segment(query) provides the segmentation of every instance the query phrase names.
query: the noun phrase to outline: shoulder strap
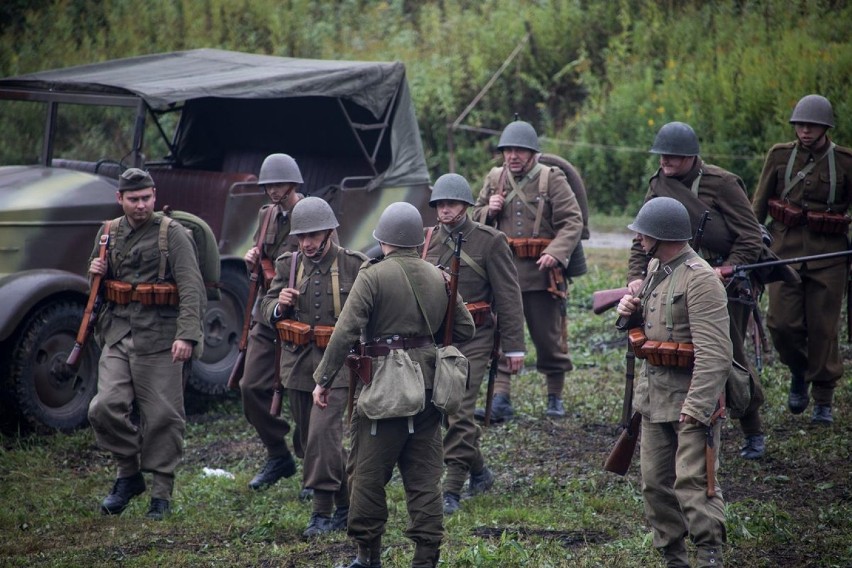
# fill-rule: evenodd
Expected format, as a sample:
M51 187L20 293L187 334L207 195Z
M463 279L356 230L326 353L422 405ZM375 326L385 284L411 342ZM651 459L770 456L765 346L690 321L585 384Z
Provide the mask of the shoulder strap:
M339 269L338 260L339 256L343 251L342 247L338 252L338 256L335 256L330 271L332 282L332 291L335 320L339 317L341 310L340 283L339 276Z
M537 238L539 234L543 215L544 202L549 190L549 179L551 168L549 167L543 167L539 175L539 182L538 186L539 200L536 212L535 221L532 236L533 238Z
M828 156L829 160L830 178L830 191L828 201L829 206L834 203L836 188L836 171L834 150L835 146L834 142L831 142L826 152L812 162L808 164L794 176L791 175L798 150L798 144L795 144L788 160L785 171L785 186L780 199L785 199L793 188L806 177L807 174L824 158Z
M421 259L425 260L429 247L435 228L435 226L427 228L421 256Z
M272 218L277 214L277 205L271 205L266 211L259 230L256 242L256 247L258 248L259 254L258 260L263 259L265 255L264 247L267 231Z
M160 258L158 276L158 282L163 282L165 278L166 267L169 254L168 245L168 229L173 220L168 215L162 214L158 236L158 247L160 251Z
M406 270L402 262L398 259L394 258L402 270L407 279L412 290L419 308L426 322L429 332L432 337L434 342L434 332L433 332L427 316L424 309L419 297L417 290L410 276Z

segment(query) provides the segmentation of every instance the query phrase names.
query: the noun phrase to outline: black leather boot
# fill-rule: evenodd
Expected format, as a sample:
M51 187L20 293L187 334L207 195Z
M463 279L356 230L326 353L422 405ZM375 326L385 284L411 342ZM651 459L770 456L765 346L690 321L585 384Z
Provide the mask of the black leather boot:
M255 490L263 489L272 485L281 479L290 477L296 473L296 465L291 453L286 454L288 455L268 459L262 470L250 481L249 487Z
M125 510L132 498L141 494L145 491L146 486L142 472L138 472L131 476L116 479L113 487L110 493L101 503L101 512L105 515L119 515Z

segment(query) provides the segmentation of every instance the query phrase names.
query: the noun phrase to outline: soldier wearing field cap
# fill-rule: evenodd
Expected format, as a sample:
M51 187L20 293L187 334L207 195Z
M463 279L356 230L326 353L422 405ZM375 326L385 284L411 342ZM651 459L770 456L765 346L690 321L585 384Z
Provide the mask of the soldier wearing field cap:
M339 380L328 392L328 404L324 409L314 406L312 394L315 384L312 374L320 361L332 329L341 312L362 263L367 259L365 255L339 247L331 239L338 222L329 204L319 197L306 197L298 202L292 209L290 233L298 239L300 254L284 253L275 261L275 277L261 304L264 321L284 328L280 368L284 386L287 390L291 412L299 437L296 445L303 449L303 487L313 490L313 512L303 536L311 537L346 528L349 506L349 493L345 467L347 456L343 446L343 416L347 401L348 383ZM286 331L297 327L292 322L304 323L300 335Z
M768 152L753 201L753 209L759 221L769 220L768 228L773 240L772 249L781 259L842 251L849 248L849 208L852 201L852 150L837 145L828 137L828 130L834 126L834 115L830 101L821 95L811 94L798 101L789 119L795 130L796 141L774 145ZM800 277L800 282L777 282L768 285L769 302L767 326L780 359L789 369L791 374L788 407L793 414L804 413L813 395L812 422L825 425L833 422L832 407L834 390L844 371L838 343L839 321L842 301L849 276L848 257L838 257L792 265Z
M275 329L255 308L245 356L245 367L240 386L244 414L257 433L267 452L267 459L263 467L248 484L251 489L260 490L296 473L296 464L285 438L290 430L289 424L282 417L270 415L270 409L274 387L279 380L275 375ZM296 191L303 181L298 163L288 154L275 153L264 158L257 182L265 191L270 201L259 209L257 234L263 233L261 247L252 246L243 257L250 273L260 261L263 266L263 284L257 297L261 298L275 276L274 260L284 253L298 249L298 241L290 235L292 210L301 197ZM303 447L296 446L296 455L303 456Z
M185 364L192 358L200 356L203 345L202 313L206 307L206 293L193 242L183 227L160 213L154 213L156 194L153 181L148 172L132 167L120 175L117 197L125 215L110 222L107 259L98 257L101 229L89 262L89 274L104 276L105 299L95 331L99 343L103 346L98 369L98 392L90 403L88 415L99 446L112 453L117 463L118 474L112 490L100 505L103 514L122 514L132 498L147 490L143 472L151 472L153 483L148 518L159 520L169 514L176 469L182 457L185 420L183 393ZM163 268L159 243L163 231L169 252ZM157 284L165 293L154 295L150 286Z
M562 399L566 373L573 368L567 345L567 322L560 308L569 290L558 281L563 281L570 257L580 242L583 228L582 212L574 193L561 169L542 165L538 161L541 151L538 137L532 124L517 120L508 124L501 134L498 145L504 160L503 165L490 169L473 209L472 217L475 221L497 228L507 236L514 253L525 318L537 354L536 369L546 377L547 403L546 415L554 417L565 417ZM501 364L495 386L491 419L496 422L511 419L514 413L511 401L511 370ZM477 410L477 416L484 416L484 412Z
M444 530L440 482L442 471L441 413L431 401L437 357L435 338L443 337L443 324L449 302L444 276L438 268L419 258L418 248L424 241L422 216L410 203L398 202L388 206L381 215L373 235L380 244L384 257L364 264L354 283L325 353L315 372L314 403L325 409L336 382L346 380L340 371L351 348L357 344L360 355L370 359L373 371L371 383L379 381L378 369L394 369L381 377L396 381L400 373L417 370L414 383L422 381L423 395L413 393L422 404L420 411L407 416L369 419L362 404L365 391L363 381L358 382L358 397L351 425L351 449L349 465L351 488L348 534L357 544L357 556L348 568L375 568L381 566L381 541L388 515L385 488L397 466L402 476L410 522L404 534L416 543L411 567L437 567ZM454 341L467 341L473 337L475 329L472 317L458 296L456 302L452 334Z
M698 567L722 567L722 547L725 541L725 517L722 493L716 482L721 421L719 400L732 369L732 346L728 331L727 297L721 281L712 268L688 244L692 234L688 211L679 201L668 197L655 197L644 204L629 229L637 233L644 250L652 257L647 274L638 293L625 295L616 309L620 316L626 319L636 357L645 358L635 389L634 409L642 414L640 454L644 508L653 531L653 544L662 554L668 567L689 567L685 538L689 536L697 548ZM683 358L664 355L662 343L676 345ZM708 462L708 448L716 448L714 459Z
M468 359L470 366L470 379L463 404L457 412L448 416L448 425L444 440L444 461L447 467L443 489L445 514L454 514L459 508L462 487L469 476L469 494L476 495L491 489L494 475L486 465L479 443L481 431L474 420L474 411L481 384L491 362L495 333L499 334L505 365L514 374L522 368L524 351L523 315L518 308L522 303L515 265L506 237L502 232L471 220L467 214L467 209L475 203L469 183L463 176L449 172L436 179L429 204L436 210L439 225L427 229L423 258L438 266L449 267L458 233L463 234L458 290L478 324L474 338L457 346Z
M738 287L725 280L717 267L757 263L764 247L760 226L755 217L743 182L737 175L702 160L699 154L699 139L690 125L680 122L671 122L661 127L649 152L659 155L659 168L650 180L645 202L659 196L671 197L682 203L689 213L692 234L695 235L704 211L709 211L709 220L704 224L699 254L713 266L720 279L727 284L730 331L735 360L750 371L754 378L755 390L751 405L742 416L738 416L746 440L739 454L748 460L763 457L765 450L765 439L760 409L765 397L745 348L748 326L755 299L748 291L744 298ZM635 238L630 254L628 280L630 289L635 295L640 287L649 261L639 239ZM748 289L756 289L761 285L755 281Z

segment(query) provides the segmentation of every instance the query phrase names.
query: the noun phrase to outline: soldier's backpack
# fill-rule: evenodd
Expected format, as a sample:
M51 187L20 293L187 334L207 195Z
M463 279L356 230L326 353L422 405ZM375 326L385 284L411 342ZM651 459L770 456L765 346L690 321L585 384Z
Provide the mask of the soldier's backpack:
M219 288L221 273L220 257L217 240L210 227L203 219L191 213L183 211L177 211L165 206L162 213L158 213L163 219L160 224L158 239L158 247L161 253L161 258L159 272L159 279L164 278L169 251L167 235L168 227L172 222L176 222L182 226L191 237L194 243L200 270L204 282L208 300L215 301L221 300L221 294ZM114 242L120 218L111 223L110 234L110 242Z
M588 226L589 213L587 192L582 178L577 170L571 163L557 155L544 153L540 156L539 161L545 168L540 175L539 184L539 193L546 195L548 188L549 167L558 167L565 175L569 184L575 195L581 210L583 222L583 228L580 240L572 253L565 271L565 276L569 278L580 276L587 273L587 268L582 241L591 238Z

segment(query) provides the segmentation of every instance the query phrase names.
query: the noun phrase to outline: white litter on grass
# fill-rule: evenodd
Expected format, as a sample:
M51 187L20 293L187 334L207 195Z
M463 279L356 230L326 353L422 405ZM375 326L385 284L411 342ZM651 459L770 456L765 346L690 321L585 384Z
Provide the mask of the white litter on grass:
M234 474L222 469L212 469L204 466L203 471L203 475L210 477L222 477L230 479L235 479Z

